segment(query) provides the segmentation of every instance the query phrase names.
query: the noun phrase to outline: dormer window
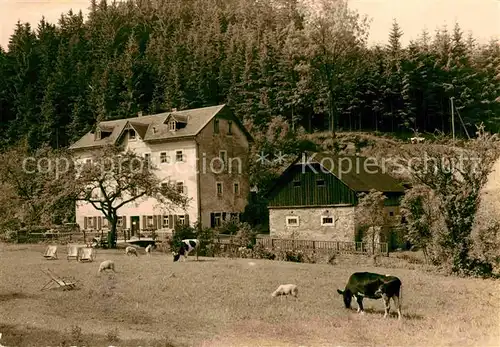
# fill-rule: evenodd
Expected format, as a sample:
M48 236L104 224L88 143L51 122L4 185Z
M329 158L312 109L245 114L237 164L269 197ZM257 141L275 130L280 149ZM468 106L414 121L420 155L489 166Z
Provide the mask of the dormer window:
M135 140L136 138L136 134L135 130L131 129L129 131L129 140Z
M175 131L176 129L176 121L173 120L168 123L168 127L170 131Z
M96 135L96 140L101 140L101 131L98 129L96 132L96 133L95 137Z

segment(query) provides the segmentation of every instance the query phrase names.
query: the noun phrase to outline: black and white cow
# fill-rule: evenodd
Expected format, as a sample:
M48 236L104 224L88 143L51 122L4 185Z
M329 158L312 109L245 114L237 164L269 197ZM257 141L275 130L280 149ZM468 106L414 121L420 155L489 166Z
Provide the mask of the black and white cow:
M351 301L353 297L356 299L358 306L358 312L364 315L364 311L362 301L364 297L371 299L378 299L383 298L385 311L384 318L388 316L390 308L390 299L392 298L395 304L398 314L398 319L401 319L402 284L399 278L389 275L384 275L367 272L358 272L352 274L349 279L344 290L337 289L337 292L343 296L343 300L346 308L351 308Z
M176 252L172 252L172 253L174 257L173 261L175 262L179 260L180 256L184 256L184 260L185 262L187 258L189 254L189 253L195 250L196 256L196 260L198 260L198 251L200 243L201 242L197 239L185 239L181 241L181 245L178 251Z

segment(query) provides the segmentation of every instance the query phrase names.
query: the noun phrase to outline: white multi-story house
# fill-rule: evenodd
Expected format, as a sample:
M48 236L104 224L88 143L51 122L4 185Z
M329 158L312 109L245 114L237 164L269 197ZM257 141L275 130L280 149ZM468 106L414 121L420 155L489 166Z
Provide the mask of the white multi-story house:
M118 211L120 229L130 229L132 236L145 229L164 230L172 229L176 223L184 223L192 225L199 220L203 227L216 227L229 218L238 218L245 208L249 193L248 167L249 161L249 146L252 139L244 127L226 105L156 114L102 122L97 124L95 132L89 132L70 147L79 161L90 160L93 151L102 146L112 144L120 146L125 151L129 149L151 161L158 168L157 175L163 180L173 181L179 189L191 199L187 211L180 210L167 212L158 205L155 199L147 198L135 201L121 207ZM79 202L76 207L76 221L82 229L91 229L98 230L107 228L107 222L102 213L86 202Z

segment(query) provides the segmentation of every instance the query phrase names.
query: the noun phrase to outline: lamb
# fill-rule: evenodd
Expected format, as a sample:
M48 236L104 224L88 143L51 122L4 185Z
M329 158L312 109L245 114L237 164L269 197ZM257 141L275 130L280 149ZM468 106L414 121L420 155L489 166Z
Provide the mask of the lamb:
M151 255L153 247L153 246L154 245L150 244L145 248L145 252L149 255Z
M126 250L126 255L136 254L134 255L138 256L136 248L131 246L127 246L129 247L126 247L125 252Z
M106 260L102 262L101 263L99 267L98 273L102 272L103 271L108 269L114 271L112 272L116 272L115 269L114 262L111 260Z
M284 284L286 285L281 285L270 295L273 297L285 295L292 295L295 297L297 297L298 291L298 289L296 285L294 284Z

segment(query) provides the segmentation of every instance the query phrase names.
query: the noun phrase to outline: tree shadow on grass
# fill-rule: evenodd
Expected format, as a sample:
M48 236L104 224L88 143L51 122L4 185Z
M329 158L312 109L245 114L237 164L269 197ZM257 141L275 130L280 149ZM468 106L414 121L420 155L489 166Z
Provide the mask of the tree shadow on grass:
M20 299L27 299L32 298L35 296L33 295L28 295L24 293L16 292L11 292L9 293L0 293L0 302L3 302L11 300Z
M406 313L402 310L402 319L411 320L423 320L424 316L418 314L412 313ZM375 309L371 308L367 308L363 310L368 314L376 314L384 316L385 312L384 310ZM392 307L389 313L389 317L393 318L397 318L398 316L397 311L392 310Z

